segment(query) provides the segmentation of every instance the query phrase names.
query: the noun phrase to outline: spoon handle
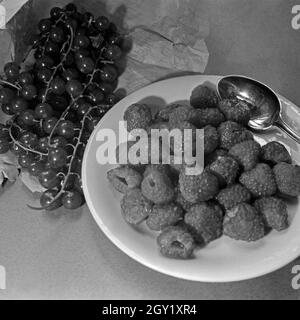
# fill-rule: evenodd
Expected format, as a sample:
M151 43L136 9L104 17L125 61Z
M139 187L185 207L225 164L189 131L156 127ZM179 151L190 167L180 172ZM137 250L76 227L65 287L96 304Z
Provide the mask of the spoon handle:
M295 141L300 144L300 135L293 129L280 117L275 123L274 125L284 132L289 136Z

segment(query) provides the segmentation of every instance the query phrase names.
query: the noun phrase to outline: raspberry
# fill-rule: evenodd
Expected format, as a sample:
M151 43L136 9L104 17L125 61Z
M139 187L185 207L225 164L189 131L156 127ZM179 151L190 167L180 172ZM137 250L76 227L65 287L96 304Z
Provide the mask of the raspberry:
M227 122L223 122L218 128L218 130L220 137L220 147L228 150L236 144L246 140L250 140L254 138L251 132L241 125L235 122L231 121L225 121Z
M219 100L217 95L215 91L209 87L205 85L202 84L194 88L192 91L190 99L190 103L193 107L198 108L208 108L217 107L218 101Z
M265 198L261 198L255 202L255 206L258 211L263 214L265 221L267 226L278 231L284 230L284 229L288 228L288 217L287 206L285 202L280 199L273 197L269 197Z
M254 207L249 204L245 203L241 203L226 212L224 219L223 226L223 233L228 236L236 240L240 240L249 242L258 240L264 237L265 233L265 228L262 217Z
M216 198L219 203L227 210L241 203L245 202L249 202L251 199L251 193L243 186L239 184L235 184L235 185L230 186L220 191Z
M239 169L239 165L236 160L235 161L232 157L226 156L219 156L209 167L209 169L219 180L220 185L229 184L227 185L233 184L237 176Z
M218 205L211 203L207 203L203 203L194 205L190 209L185 215L184 220L190 231L193 236L198 243L208 243L218 238L222 235L222 231L223 213L221 209Z
M224 115L227 120L230 120L246 125L249 121L251 117L251 110L247 103L246 102L234 99L225 99L219 102L219 108Z
M125 166L121 167L115 168L109 171L108 170L107 177L108 179L117 191L124 193L129 189L131 189L139 187L141 183L142 179L142 177L139 172L136 171L132 168Z
M229 150L229 154L239 162L243 167L245 171L251 170L259 162L259 158L261 150L260 144L253 140L247 140L249 141L244 141L235 145Z
M288 151L284 145L276 141L273 141L268 143L262 147L261 157L263 161L268 163L272 165L274 165L281 162L285 162L291 164L292 160L290 155Z
M217 131L213 126L209 125L208 124L205 128L204 126L204 153L207 154L212 153L219 145L219 135Z
M278 163L274 168L275 177L279 192L283 195L286 196L291 197L295 197L300 195L300 167L285 163Z
M158 245L160 248L160 252L165 256L171 258L184 259L188 259L192 257L195 245L194 240L191 234L187 230L187 229L180 226L172 226L163 230L161 234L158 236L157 241Z
M174 198L175 194L174 188L170 179L167 175L157 170L151 170L151 172L146 175L143 180L141 185L141 189L144 196L149 200L156 204L162 204L170 202Z
M121 201L121 211L124 218L126 222L130 224L137 225L143 222L148 216L151 211L152 207L151 203L144 197L139 189L128 189Z
M151 212L148 217L146 221L147 226L152 230L157 231L163 230L165 228L169 226L175 225L178 222L183 219L183 211L180 206L177 205L173 203L169 204L163 205L154 205Z
M210 173L205 171L198 175L186 175L184 170L182 170L179 176L179 182L180 190L184 198L188 201L194 203L201 201L206 201L213 198L217 194L219 190L219 186L218 179L214 175Z
M275 177L271 168L267 164L259 163L256 167L249 171L243 173L240 177L240 182L252 193L254 197L259 197L270 196L275 193L277 189L276 184Z
M224 121L224 116L220 111L218 108L205 108L203 109L192 109L190 112L189 121L194 124L197 128L202 128L206 126L207 125L213 125L211 126L217 127L220 123Z
M151 123L152 121L152 116L150 108L147 105L143 104L137 104L137 103L129 106L126 110L124 114L124 120L127 121L127 128L128 132L129 132L135 129L144 129L146 130Z

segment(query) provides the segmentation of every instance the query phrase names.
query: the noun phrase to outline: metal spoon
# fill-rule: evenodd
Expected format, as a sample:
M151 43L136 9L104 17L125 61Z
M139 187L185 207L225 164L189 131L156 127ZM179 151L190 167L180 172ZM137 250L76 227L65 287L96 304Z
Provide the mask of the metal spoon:
M270 129L275 126L287 134L298 143L300 143L300 135L291 128L283 119L281 115L282 106L280 100L274 91L266 85L256 80L243 76L233 75L231 76L226 76L220 79L217 85L217 88L219 95L222 99L231 98L236 98L247 102L255 107L255 111L248 124L248 126L256 130L264 131Z

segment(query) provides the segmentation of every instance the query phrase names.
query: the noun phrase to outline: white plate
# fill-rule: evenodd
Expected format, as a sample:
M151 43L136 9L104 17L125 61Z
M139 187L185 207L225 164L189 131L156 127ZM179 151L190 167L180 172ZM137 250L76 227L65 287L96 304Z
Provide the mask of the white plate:
M248 243L232 240L224 236L210 244L206 247L196 252L195 260L177 260L165 258L160 254L156 244L157 233L149 231L145 226L134 228L124 222L120 212L119 200L121 196L109 186L106 177L106 172L113 166L105 165L99 165L96 160L96 151L100 144L96 139L96 135L99 130L105 128L111 128L118 132L118 121L122 120L125 109L132 104L142 100L160 106L176 101L189 99L191 91L195 86L207 81L215 85L219 76L188 76L170 79L152 84L131 94L121 101L103 118L94 131L90 139L84 155L82 176L85 196L92 215L101 229L112 242L129 256L148 267L160 272L179 278L197 281L210 282L225 282L242 280L264 275L286 265L300 255L300 218L298 202L289 206L289 213L291 224L289 229L280 233L273 231L263 239L254 243ZM293 159L300 163L299 146L280 133L276 131L269 134L257 136L258 141L264 143L271 140L277 140L283 142L291 149ZM283 98L284 109L288 108L289 117L294 120L299 116L297 107L287 100Z

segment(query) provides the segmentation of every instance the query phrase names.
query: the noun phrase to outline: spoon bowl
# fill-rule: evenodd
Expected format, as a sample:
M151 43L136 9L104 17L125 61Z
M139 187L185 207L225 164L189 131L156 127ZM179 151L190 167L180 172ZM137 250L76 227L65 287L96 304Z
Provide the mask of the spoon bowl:
M280 100L274 91L266 85L258 81L248 77L237 75L229 75L231 76L226 76L220 79L217 85L218 94L223 99L228 99L233 98L244 101L253 106L254 111L248 124L249 127L258 131L263 131L271 129L275 126L287 134L298 143L300 143L300 137L291 127L284 122L281 116L281 110L282 106Z

